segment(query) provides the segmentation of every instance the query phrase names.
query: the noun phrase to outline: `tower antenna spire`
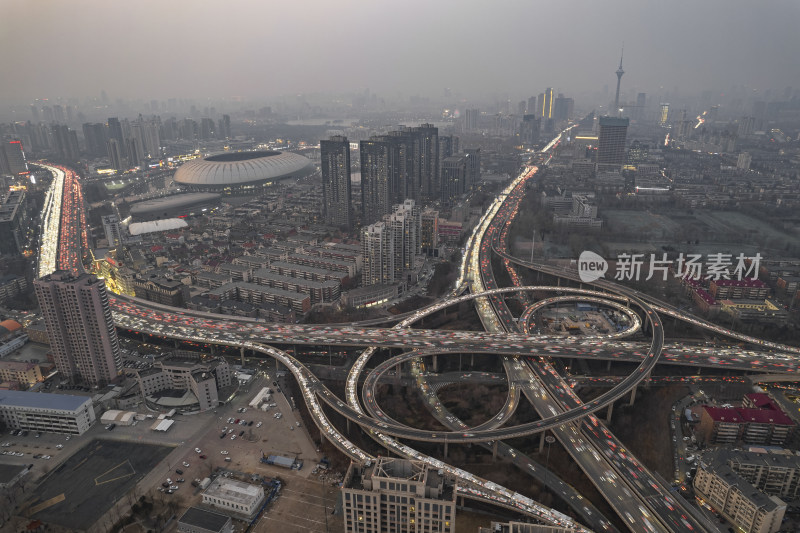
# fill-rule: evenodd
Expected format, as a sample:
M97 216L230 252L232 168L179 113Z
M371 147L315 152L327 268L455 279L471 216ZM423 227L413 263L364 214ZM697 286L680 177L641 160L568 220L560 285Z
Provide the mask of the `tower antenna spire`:
M619 99L621 79L624 74L624 70L623 69L622 64L624 53L624 43L623 43L621 55L620 60L620 64L618 69L616 72L617 79L617 83L615 101L615 111L618 115L620 112L619 103Z

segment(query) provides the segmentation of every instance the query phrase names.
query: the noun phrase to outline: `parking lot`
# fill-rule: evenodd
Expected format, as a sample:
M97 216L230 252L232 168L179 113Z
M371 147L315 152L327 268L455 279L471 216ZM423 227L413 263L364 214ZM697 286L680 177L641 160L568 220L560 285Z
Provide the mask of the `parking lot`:
M28 511L33 517L69 528L87 529L116 501L122 497L171 451L169 447L97 439L90 442L48 475L32 493L36 496L27 502Z

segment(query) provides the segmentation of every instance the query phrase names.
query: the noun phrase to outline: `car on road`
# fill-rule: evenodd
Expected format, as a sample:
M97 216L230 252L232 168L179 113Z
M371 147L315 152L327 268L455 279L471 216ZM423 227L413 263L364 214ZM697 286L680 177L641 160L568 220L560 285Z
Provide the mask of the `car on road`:
M195 452L199 454L202 453L201 449L199 448L195 448Z

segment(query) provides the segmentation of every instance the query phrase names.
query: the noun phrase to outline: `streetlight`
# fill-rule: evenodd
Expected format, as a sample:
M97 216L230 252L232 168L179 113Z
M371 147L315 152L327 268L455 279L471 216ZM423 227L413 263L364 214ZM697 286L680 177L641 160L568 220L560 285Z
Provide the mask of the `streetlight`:
M545 491L547 491L547 487L549 470L549 465L550 445L555 442L555 438L551 435L547 435L545 438L545 442L547 443L546 466L545 475Z

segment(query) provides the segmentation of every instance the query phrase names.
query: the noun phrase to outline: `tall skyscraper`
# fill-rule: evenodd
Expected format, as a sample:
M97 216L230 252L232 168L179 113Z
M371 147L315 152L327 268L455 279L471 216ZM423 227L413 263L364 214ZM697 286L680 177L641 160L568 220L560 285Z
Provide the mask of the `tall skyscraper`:
M620 109L619 104L619 100L621 81L623 74L624 76L624 71L622 67L622 63L624 52L624 47L621 54L620 63L619 67L615 73L617 77L617 82L615 100L614 113L618 114Z
M669 116L669 111L670 103L661 103L660 106L659 124L663 126L667 124Z
M92 385L105 385L117 376L122 367L119 343L114 325L104 282L89 274L74 276L66 271L58 271L34 281L35 291L44 317L51 348L57 368L62 375L72 380L83 381Z
M536 107L537 102L537 98L536 96L532 96L528 98L526 112L531 115L536 114L537 106Z
M108 139L115 139L120 147L124 147L124 137L121 123L118 118L114 117L110 117L107 122L108 124Z
M553 119L556 121L564 121L568 120L572 117L574 106L574 99L565 97L563 94L559 94L554 103Z
M333 136L328 140L320 141L321 157L321 167L323 187L323 212L326 223L348 229L352 228L351 184L350 155L349 141L343 136Z
M379 220L385 215L390 213L392 202L390 176L391 144L387 138L372 138L360 142L361 197L362 203L362 225L369 225Z
M69 129L68 126L61 124L53 124L51 128L60 157L72 161L76 161L79 157L79 151L77 137L77 133L74 131Z
M456 480L444 476L441 472L420 461L380 457L373 463L352 463L345 475L342 485L342 497L345 533L385 533L391 531L399 533L451 533L455 530L456 508Z
M544 118L549 119L553 118L554 96L554 90L551 88L546 88L544 92L539 95L539 115Z
M525 114L520 125L520 140L523 144L530 145L535 143L538 141L541 128L541 123L542 119L538 115L532 114Z
M108 246L115 247L122 243L121 225L117 215L112 214L110 215L104 215L101 219Z
M364 286L383 284L389 284L393 282L391 264L392 254L390 236L387 226L384 222L377 222L363 228L361 232L361 240L363 257L362 282Z
M389 284L403 282L403 271L413 269L415 256L421 254L422 240L422 216L420 208L413 199L408 199L395 207L392 214L384 216L383 220L372 224L363 228L361 234L363 256L362 285Z
M626 118L611 117L605 116L599 118L599 126L597 164L622 165L625 160L626 137L629 120Z
M82 128L87 152L94 156L101 156L106 155L107 151L106 144L108 139L108 135L106 125L101 123L83 123Z
M410 130L416 139L414 158L414 163L418 168L418 187L419 195L412 198L419 200L435 201L439 197L441 186L439 178L439 159L438 128L430 124L423 124Z

